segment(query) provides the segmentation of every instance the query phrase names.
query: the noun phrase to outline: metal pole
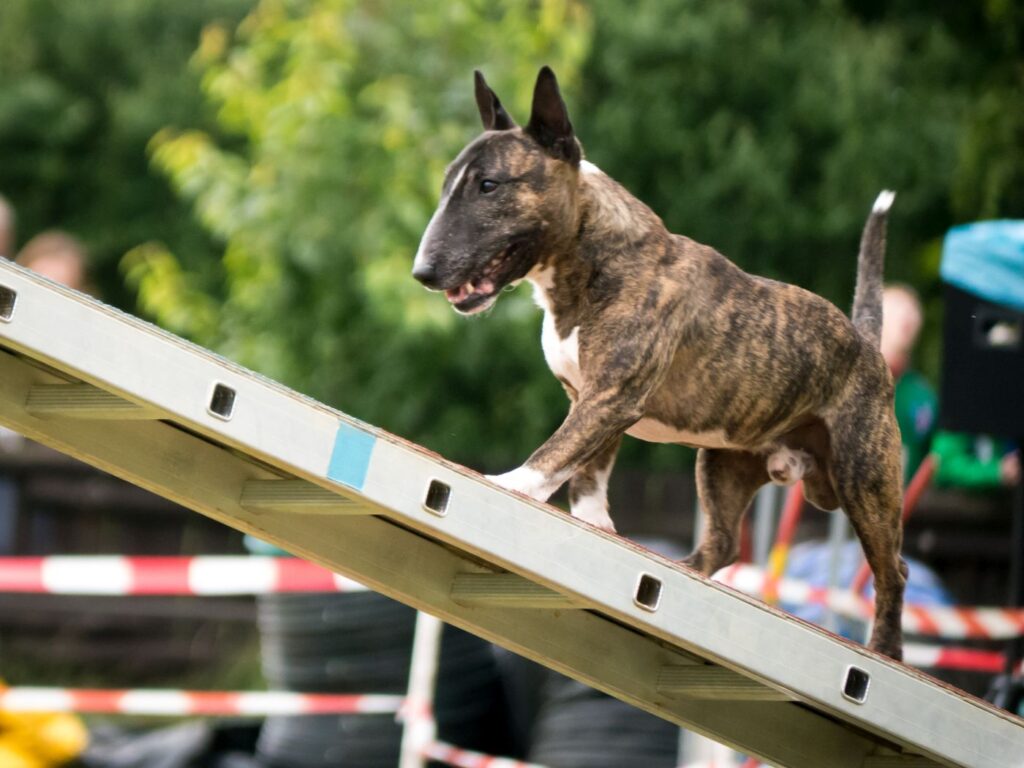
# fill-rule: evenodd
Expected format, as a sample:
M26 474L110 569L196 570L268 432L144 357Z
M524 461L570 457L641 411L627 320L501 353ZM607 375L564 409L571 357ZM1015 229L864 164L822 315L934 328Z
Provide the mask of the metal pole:
M771 484L762 487L756 495L754 505L754 563L762 568L766 566L771 546L779 491L778 486Z
M829 557L827 583L828 589L833 590L839 587L842 559L848 532L848 521L845 514L841 509L831 513L829 528ZM838 633L838 619L831 607L826 606L822 625L833 633Z
M425 748L436 740L436 722L433 710L433 705L443 625L440 619L421 611L417 615L409 677L409 682L405 706L400 716L403 726L399 768L422 768L426 767Z

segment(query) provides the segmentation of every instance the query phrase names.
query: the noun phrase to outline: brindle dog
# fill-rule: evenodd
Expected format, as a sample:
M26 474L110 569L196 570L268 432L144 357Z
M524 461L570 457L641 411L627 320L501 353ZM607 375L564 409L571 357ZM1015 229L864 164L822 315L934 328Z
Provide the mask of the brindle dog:
M893 408L893 382L879 350L885 221L893 193L882 193L868 219L862 239L852 321L828 301L798 287L747 274L711 248L670 232L649 208L583 158L553 72L545 66L537 79L529 123L520 129L478 72L475 93L485 132L463 149L447 170L440 203L422 239L412 274L428 288L445 292L457 312L470 315L492 306L503 287L525 278L534 285L536 302L544 309L542 344L547 362L568 393L572 405L563 425L519 468L491 480L542 502L568 480L572 515L612 531L606 503L607 480L623 433L648 441L698 446L696 485L709 522L689 565L709 575L735 559L740 521L756 490L767 482L791 483L802 477L807 498L822 510L846 509L875 576L878 607L870 647L897 659L901 656L900 622L906 567L901 558L900 439Z

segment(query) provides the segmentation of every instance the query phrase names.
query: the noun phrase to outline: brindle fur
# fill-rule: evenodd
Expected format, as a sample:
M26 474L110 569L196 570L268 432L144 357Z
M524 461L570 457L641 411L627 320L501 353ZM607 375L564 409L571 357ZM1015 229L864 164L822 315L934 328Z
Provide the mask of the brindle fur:
M578 332L579 381L563 381L572 403L564 423L520 468L496 481L543 500L568 479L572 502L595 491L599 472L609 471L622 435L641 419L652 419L683 432L722 437L698 446L697 487L709 524L688 564L708 575L735 560L740 522L756 490L769 480L765 458L782 444L813 457L803 484L809 501L823 509L846 509L876 578L877 606L871 648L901 658L900 622L906 567L899 555L901 543L900 441L893 408L893 381L877 348L885 213L872 213L863 238L853 322L831 303L801 288L746 273L715 250L667 230L659 217L612 179L590 166L581 169L581 152L552 72L545 67L538 78L531 119L525 128L517 127L478 73L476 94L486 132L467 146L448 170L442 203L422 242L414 274L429 287L444 290L465 284L501 253L500 268L492 269L498 288L525 277L534 281L560 340ZM481 191L484 178L499 182L494 192ZM540 484L522 484L524 470Z

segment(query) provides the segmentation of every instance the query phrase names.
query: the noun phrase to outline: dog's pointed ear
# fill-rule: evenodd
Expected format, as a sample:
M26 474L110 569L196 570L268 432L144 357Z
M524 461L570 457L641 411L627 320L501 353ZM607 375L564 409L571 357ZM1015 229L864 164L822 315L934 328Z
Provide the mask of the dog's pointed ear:
M539 72L534 91L531 117L525 131L551 154L575 165L580 162L581 154L555 74L548 66L543 66Z
M505 110L497 96L486 82L483 75L479 70L474 70L475 96L482 121L485 130L508 130L516 127L516 123Z

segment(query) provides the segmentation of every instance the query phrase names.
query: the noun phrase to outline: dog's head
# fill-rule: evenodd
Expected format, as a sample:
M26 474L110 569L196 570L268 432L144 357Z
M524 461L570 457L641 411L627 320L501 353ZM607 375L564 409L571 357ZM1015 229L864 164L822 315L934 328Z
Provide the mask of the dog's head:
M443 291L457 312L471 314L490 308L503 288L525 276L540 260L564 244L577 227L576 192L581 153L553 72L546 66L539 73L534 92L531 117L526 127L518 127L479 72L475 72L475 94L485 132L465 147L447 169L438 206L422 238L413 266L413 276L429 289Z

